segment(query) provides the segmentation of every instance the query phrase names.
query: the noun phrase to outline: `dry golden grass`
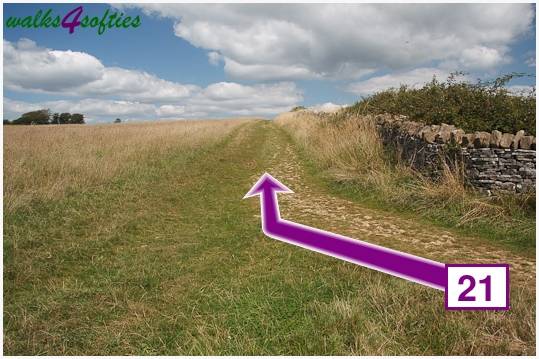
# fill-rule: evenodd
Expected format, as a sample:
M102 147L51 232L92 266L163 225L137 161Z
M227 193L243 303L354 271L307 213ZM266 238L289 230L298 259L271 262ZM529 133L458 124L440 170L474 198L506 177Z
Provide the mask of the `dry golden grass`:
M67 192L101 184L127 171L133 164L150 156L159 156L174 148L191 149L222 137L244 120L221 120L217 121L186 121L152 122L116 125L4 126L4 209L9 211L28 204L34 200L58 198Z
M535 221L526 204L534 197L507 196L485 197L466 187L462 169L445 163L441 179L434 181L413 170L397 159L389 157L384 150L372 117L342 114L321 116L305 111L298 111L277 116L276 122L286 130L303 149L304 154L314 162L316 169L323 171L335 186L341 195L351 198L357 198L381 208L407 210L415 219L426 218L440 224L491 240L505 241L530 253L535 250ZM335 299L331 302L319 303L312 307L330 329L324 337L331 339L340 328L348 328L359 335L351 339L351 350L353 355L390 355L442 353L446 355L466 355L535 354L535 287L532 283L524 285L513 282L510 312L467 313L463 312L449 313L426 302L435 300L429 289L398 296L393 295L397 290L409 291L399 284L391 289L386 282L378 282L361 291L361 295ZM526 274L534 274L532 265ZM443 332L435 341L431 338ZM401 298L409 298L404 303Z
M448 223L452 226L472 226L482 222L482 227L494 224L500 228L500 238L514 235L515 241L526 242L521 244L529 246L535 234L535 222L530 214L534 209L534 196L529 194L520 195L488 197L481 195L466 187L462 170L446 164L441 178L435 182L415 171L402 161L389 158L383 147L372 116L364 116L343 112L332 115L319 115L305 110L282 114L276 118L276 123L282 126L306 152L322 170L326 171L336 181L350 183L357 189L362 190L364 195L370 196L385 206L411 209L435 220ZM489 232L488 236L497 235ZM523 228L515 230L519 225Z
M354 116L345 116L337 122L330 116L320 116L307 111L299 111L280 115L276 118L276 122L281 125L293 136L296 141L307 150L324 169L330 171L334 177L340 180L359 180L366 185L373 185L384 190L389 190L392 175L390 165L385 156L382 144L375 126L374 117L365 115L360 122Z
M276 160L284 158L291 147L288 137L269 121L258 121L234 130L225 142L218 140L237 123L149 124L155 129L134 128L108 127L119 139L93 127L69 127L58 130L79 132L78 136L63 136L61 145L96 162L95 154L82 145L92 141L85 135L94 132L104 137L93 150L109 149L108 159L121 154L125 160L110 168L120 173L136 168L135 175L122 176L122 186L108 186L106 174L87 184L106 183L91 195L84 193L37 205L33 211L4 211L4 353L10 355L246 355L321 355L381 354L530 355L535 354L535 291L530 288L517 288L512 297L512 311L491 313L450 313L443 310L443 294L434 290L265 238L260 228L258 201L247 202L240 200L252 183L253 176L274 167ZM315 216L311 218L326 229L334 219ZM320 193L316 188L308 198L321 200L326 196L325 187ZM170 148L157 164L146 159L166 151L161 146ZM34 138L39 139L50 129L35 128ZM180 130L183 125L201 126L194 130ZM31 169L43 170L42 166L34 165ZM39 179L38 174L26 177Z

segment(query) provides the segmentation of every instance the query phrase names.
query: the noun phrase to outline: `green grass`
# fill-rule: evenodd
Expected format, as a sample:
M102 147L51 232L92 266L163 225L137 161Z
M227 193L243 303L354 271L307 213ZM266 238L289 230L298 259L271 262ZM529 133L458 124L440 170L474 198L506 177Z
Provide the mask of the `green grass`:
M458 196L449 199L446 192L431 194L423 193L424 183L416 173L399 168L393 152L386 149L371 159L362 158L361 146L373 145L353 142L344 154L336 155L332 162L319 155L332 145L321 145L315 138L327 138L333 135L327 128L338 130L338 140L351 135L339 127L346 115L342 113L324 121L313 115L307 119L290 120L281 124L283 135L294 144L303 166L310 175L309 181L315 181L334 195L363 204L369 207L392 213L430 225L440 226L461 235L471 236L515 250L521 253L534 252L536 247L535 195L526 194L499 194L489 198L468 188L460 188L458 183L441 183L438 187L429 182L433 188L449 190L454 189ZM293 128L294 122L319 122L318 126L307 135L294 133L302 131ZM382 184L367 177L372 172L376 176L380 174L384 175ZM384 156L384 166L375 166L374 162ZM480 209L466 221L462 220L476 208ZM346 167L355 167L352 172ZM359 157L360 161L353 157Z
M535 208L524 210L515 210L510 219L495 221L488 217L472 221L463 225L459 224L463 214L462 209L456 204L447 201L444 206L418 206L414 201L397 203L391 198L386 198L383 193L372 187L367 188L362 186L357 181L338 181L329 173L320 170L319 166L298 146L297 148L304 166L310 175L310 181L317 181L334 195L356 202L361 203L369 207L391 213L429 225L433 225L449 229L453 232L465 236L472 236L481 239L485 242L492 243L523 253L535 252L536 246L536 233ZM422 196L419 192L416 196Z
M261 233L257 200L240 200L252 184L253 176L265 171L270 161L290 140L271 122L257 121L243 126L221 141L187 152L172 150L168 155L140 163L131 175L116 179L113 183L82 192L72 193L60 200L33 203L31 207L4 214L4 354L18 355L211 354L535 354L535 294L531 289L513 287L512 310L508 312L445 312L441 292L269 239Z
M461 235L480 238L488 242L511 248L521 253L528 253L536 249L535 236L535 219L529 215L516 213L512 222L502 221L495 223L489 218L477 219L472 224L458 225L463 214L459 207L449 205L444 208L419 208L411 204L407 205L396 205L391 200L387 200L374 190L361 189L353 182L336 182L328 176L325 181L333 194L362 203L372 208L378 209L428 224L443 227Z

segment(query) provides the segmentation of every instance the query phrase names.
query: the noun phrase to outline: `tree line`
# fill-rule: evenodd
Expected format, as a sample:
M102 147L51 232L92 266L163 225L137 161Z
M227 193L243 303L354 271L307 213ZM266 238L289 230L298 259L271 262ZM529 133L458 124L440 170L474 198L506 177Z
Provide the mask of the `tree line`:
M40 109L42 110L33 111L22 114L19 118L12 121L4 119L3 124L6 125L36 125L59 124L83 124L85 123L83 114L75 113L53 113L48 109Z

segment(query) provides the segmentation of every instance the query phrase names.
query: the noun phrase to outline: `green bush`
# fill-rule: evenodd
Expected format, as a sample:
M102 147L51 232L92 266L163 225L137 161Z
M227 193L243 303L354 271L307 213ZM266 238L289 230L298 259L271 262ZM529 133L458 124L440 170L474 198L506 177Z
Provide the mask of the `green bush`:
M407 86L402 86L398 89L393 88L379 92L359 101L347 110L362 114L376 114L385 113L405 115L411 120L428 124L452 124L468 132L498 130L504 132L514 133L524 129L527 133L535 135L536 113L536 105L535 88L527 93L513 94L506 87L507 83L514 78L524 76L516 73L503 76L493 81L472 83L462 80L464 73L458 72L450 75L446 81L440 82L434 77L432 81L421 88L411 88Z
M22 114L19 118L10 122L9 120L4 120L4 124L27 125L36 125L59 124L83 124L85 123L83 114L73 113L75 114L67 113L57 113L51 114L50 109L43 109L41 110L33 111Z
M11 123L19 125L44 124L48 124L50 119L50 111L47 109L43 109L41 110L33 111L25 113Z

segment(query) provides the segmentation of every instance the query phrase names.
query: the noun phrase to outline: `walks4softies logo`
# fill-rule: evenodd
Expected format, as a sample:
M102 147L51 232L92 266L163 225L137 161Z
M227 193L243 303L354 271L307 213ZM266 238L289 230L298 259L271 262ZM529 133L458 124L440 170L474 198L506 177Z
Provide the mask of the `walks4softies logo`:
M84 10L83 6L78 6L63 16L54 14L52 9L42 10L38 10L36 14L24 17L16 17L12 16L7 19L6 24L7 28L16 28L18 27L31 29L32 28L66 28L72 35L78 27L85 28L92 28L97 29L97 33L101 35L106 31L110 29L119 29L136 28L141 25L141 20L139 16L134 17L126 16L120 12L114 12L107 8L102 16L94 16L84 15Z

